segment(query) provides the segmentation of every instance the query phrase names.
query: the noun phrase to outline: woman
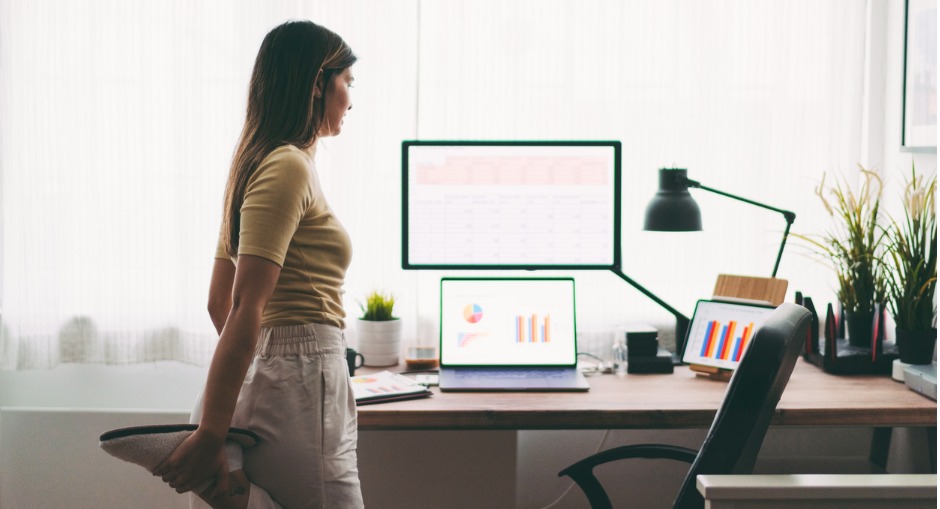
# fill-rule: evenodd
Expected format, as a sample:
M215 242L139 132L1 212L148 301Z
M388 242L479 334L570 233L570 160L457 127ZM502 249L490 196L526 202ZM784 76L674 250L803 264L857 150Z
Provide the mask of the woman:
M351 255L350 239L325 200L312 161L319 137L339 135L346 112L352 107L349 94L355 55L339 36L307 20L279 25L266 35L256 60L250 85L246 120L228 177L223 219L209 293L209 314L220 336L201 401L192 415L199 428L153 471L179 492L187 492L213 481L197 495L212 507L346 508L362 506L356 458L357 429L356 412L345 357L342 286ZM245 450L224 440L230 426L249 429L261 437L258 445ZM194 497L193 506L205 506Z

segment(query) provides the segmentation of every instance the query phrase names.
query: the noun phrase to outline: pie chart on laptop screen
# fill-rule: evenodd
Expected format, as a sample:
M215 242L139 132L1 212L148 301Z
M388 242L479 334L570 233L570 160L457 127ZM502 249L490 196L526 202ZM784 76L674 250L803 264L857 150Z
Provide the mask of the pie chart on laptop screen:
M470 323L477 323L482 319L483 315L482 309L479 305L475 304L468 304L464 309L464 318Z

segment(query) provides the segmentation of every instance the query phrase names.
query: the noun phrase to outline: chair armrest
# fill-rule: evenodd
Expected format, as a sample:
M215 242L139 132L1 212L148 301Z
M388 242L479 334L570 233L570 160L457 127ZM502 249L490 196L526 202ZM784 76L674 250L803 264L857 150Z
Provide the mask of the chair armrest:
M585 494L593 509L611 509L611 503L605 491L593 473L593 469L599 465L618 460L635 458L656 459L668 459L681 461L691 464L696 459L698 451L683 447L661 444L639 444L619 447L603 451L590 456L573 464L559 472L559 477L567 475L575 481Z

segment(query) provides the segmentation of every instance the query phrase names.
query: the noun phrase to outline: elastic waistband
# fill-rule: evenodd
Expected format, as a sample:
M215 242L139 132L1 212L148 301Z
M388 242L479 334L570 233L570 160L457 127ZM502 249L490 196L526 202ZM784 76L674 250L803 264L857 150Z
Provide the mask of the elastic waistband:
M265 327L261 328L255 354L262 357L288 356L295 355L318 355L337 354L345 356L346 340L342 329L332 325L311 323L311 324Z

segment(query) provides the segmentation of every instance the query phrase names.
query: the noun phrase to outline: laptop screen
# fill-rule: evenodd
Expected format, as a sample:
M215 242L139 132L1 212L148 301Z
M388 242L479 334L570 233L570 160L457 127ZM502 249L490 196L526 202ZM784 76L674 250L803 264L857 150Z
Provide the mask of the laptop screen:
M440 349L442 366L575 366L577 357L576 338L574 282L573 278L442 278L440 312Z
M708 366L724 369L735 369L756 331L773 310L774 306L754 303L701 300L697 302L689 328L683 362Z

